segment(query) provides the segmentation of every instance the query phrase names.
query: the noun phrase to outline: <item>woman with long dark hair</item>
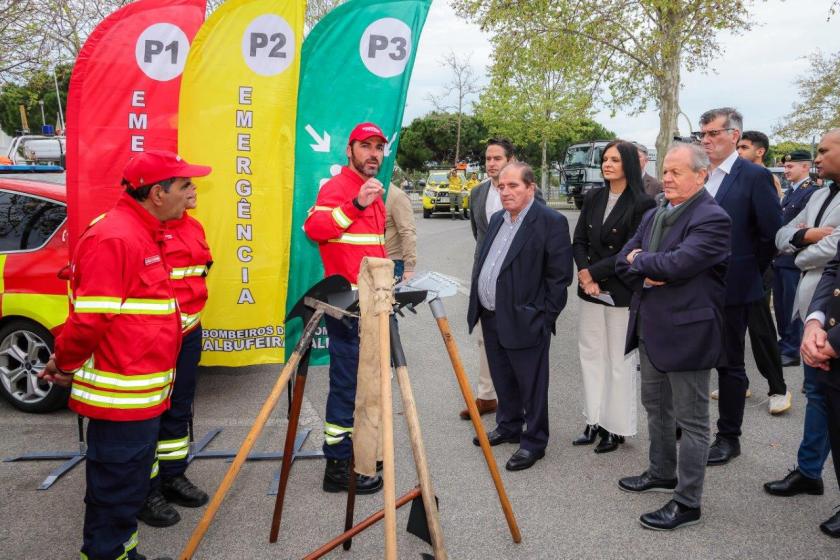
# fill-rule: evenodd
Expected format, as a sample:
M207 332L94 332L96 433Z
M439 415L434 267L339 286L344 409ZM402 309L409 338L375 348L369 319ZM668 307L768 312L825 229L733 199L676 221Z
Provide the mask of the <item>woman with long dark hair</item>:
M615 273L615 256L635 232L645 212L655 206L654 200L644 192L641 169L636 147L631 142L616 140L607 145L602 155L602 171L606 188L593 189L586 194L574 234L573 245L574 257L578 270L578 295L581 299L578 331L580 360L583 375L585 430L572 444L577 445L593 444L599 434L602 439L594 450L597 454L614 451L625 438L636 434L637 426L636 398L636 354L625 356L625 342L632 291Z

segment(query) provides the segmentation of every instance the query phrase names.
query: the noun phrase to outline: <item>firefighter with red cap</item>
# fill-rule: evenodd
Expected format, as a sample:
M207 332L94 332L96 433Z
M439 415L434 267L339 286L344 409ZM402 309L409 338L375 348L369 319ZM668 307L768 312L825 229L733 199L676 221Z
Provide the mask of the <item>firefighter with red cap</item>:
M304 225L307 236L318 244L326 276L341 274L355 287L362 260L365 256L387 258L384 246L386 211L382 196L384 191L382 183L376 178L382 164L387 138L379 127L371 123L361 123L352 130L346 149L347 163L338 174L323 185ZM330 367L329 371L330 385L326 408L324 453L327 461L322 489L328 492L347 491L351 475L356 476L356 492L360 494L376 493L383 485L381 476L368 477L350 472L351 440L355 402L359 349L358 319L351 319L344 322L324 316L329 337Z
M72 410L89 419L87 433L85 513L81 557L88 560L145 559L137 551L137 516L149 491L151 471L156 452L161 414L169 407L177 357L181 346L181 321L164 252L165 221L181 218L196 189L190 178L210 174L210 167L189 164L173 152L147 151L130 158L123 172L124 191L114 208L89 227L78 242L71 262L71 310L67 321L55 342L55 353L39 376L60 385L71 387L69 405Z
M170 278L179 308L183 338L176 366L176 375L170 400L171 406L161 417L156 459L153 465L150 492L137 518L151 526L166 527L179 523L181 516L172 504L193 508L201 507L209 501L208 495L192 483L185 475L188 465L189 441L189 427L192 421L198 367L202 345L201 313L208 298L206 277L212 264L212 258L203 227L199 221L184 211L183 217L166 222L164 237L165 260L170 270ZM186 201L188 211L197 207L197 199L195 194Z

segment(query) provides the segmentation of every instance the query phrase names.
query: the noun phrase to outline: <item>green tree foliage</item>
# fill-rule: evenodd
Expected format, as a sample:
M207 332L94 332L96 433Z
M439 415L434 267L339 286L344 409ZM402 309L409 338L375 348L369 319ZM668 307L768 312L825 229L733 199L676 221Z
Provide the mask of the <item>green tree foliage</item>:
M660 129L656 144L657 150L663 154L677 128L681 70L702 70L707 68L712 59L720 56L721 47L717 38L722 31L739 32L750 28L749 10L752 0L734 0L726 2L715 0L453 0L458 13L477 23L496 37L506 37L514 44L526 45L537 38L553 49L554 60L564 63L566 76L576 76L598 91L603 102L614 110L621 108L637 114L653 102L660 114Z
M402 128L397 156L397 163L402 170L425 171L429 163L451 165L455 155L458 130L458 114L435 111L425 116L414 119L409 126ZM461 141L460 160L465 161L482 161L484 152L484 144L488 137L487 129L482 121L474 116L464 115L461 119Z
M4 85L0 90L0 127L7 135L14 136L21 128L21 121L19 109L19 105L24 105L26 111L30 129L34 133L40 132L42 121L39 99L44 101L44 111L46 118L46 124L56 125L58 121L58 107L54 80L51 72L36 72L31 74L27 83L20 85L12 83ZM71 65L63 65L56 68L56 75L61 96L62 107L65 109L71 69Z
M840 127L840 51L826 56L818 51L809 56L810 68L807 74L796 78L799 94L799 101L795 102L790 113L784 117L774 130L774 134L784 137L804 140L816 136L832 128Z
M796 150L804 150L809 152L813 152L813 146L809 144L805 143L789 141L784 141L771 145L765 158L765 162L769 165L780 164L783 157Z
M551 41L544 36L523 38L501 35L494 39L495 58L491 70L491 80L481 97L476 111L488 127L520 145L538 144L539 155L531 164L540 167L542 180L546 181L551 158L550 145L582 133L579 126L591 112L592 98L586 83L577 80L575 75L568 72L565 63L557 57Z

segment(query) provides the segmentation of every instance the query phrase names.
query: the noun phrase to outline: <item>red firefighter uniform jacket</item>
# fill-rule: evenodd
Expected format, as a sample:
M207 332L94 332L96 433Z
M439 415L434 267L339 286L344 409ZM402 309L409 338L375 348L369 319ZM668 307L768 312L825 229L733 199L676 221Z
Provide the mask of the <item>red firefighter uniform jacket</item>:
M380 197L362 211L353 202L365 180L345 165L339 174L323 185L304 225L304 229L308 237L318 243L326 275L340 274L352 284L356 285L362 258L366 256L387 258L384 247L384 237L386 212L384 203Z
M211 254L202 225L194 218L185 213L181 219L166 222L167 231L164 236L165 261L170 268L170 277L180 312L182 332L185 334L191 331L199 324L201 313L205 306L208 296L206 277L212 262Z
M123 194L113 209L87 230L78 243L71 268L71 309L69 317L55 344L56 364L60 370L74 372L69 405L72 410L87 417L115 421L136 421L158 416L168 408L176 361L181 342L181 325L175 297L162 251L163 229L162 223L128 195Z

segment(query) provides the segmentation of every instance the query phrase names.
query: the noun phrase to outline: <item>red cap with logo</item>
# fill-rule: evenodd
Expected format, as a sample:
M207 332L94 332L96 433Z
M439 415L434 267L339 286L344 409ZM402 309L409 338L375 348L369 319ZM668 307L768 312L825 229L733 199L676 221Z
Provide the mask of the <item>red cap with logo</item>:
M372 137L378 137L387 143L387 138L380 128L376 125L372 123L360 123L352 131L349 138L348 145L355 141L365 141Z
M174 152L163 150L148 150L131 157L124 168L123 175L124 180L128 182L133 189L149 185L153 185L161 181L179 177L202 177L208 175L212 170L210 166L191 165Z

